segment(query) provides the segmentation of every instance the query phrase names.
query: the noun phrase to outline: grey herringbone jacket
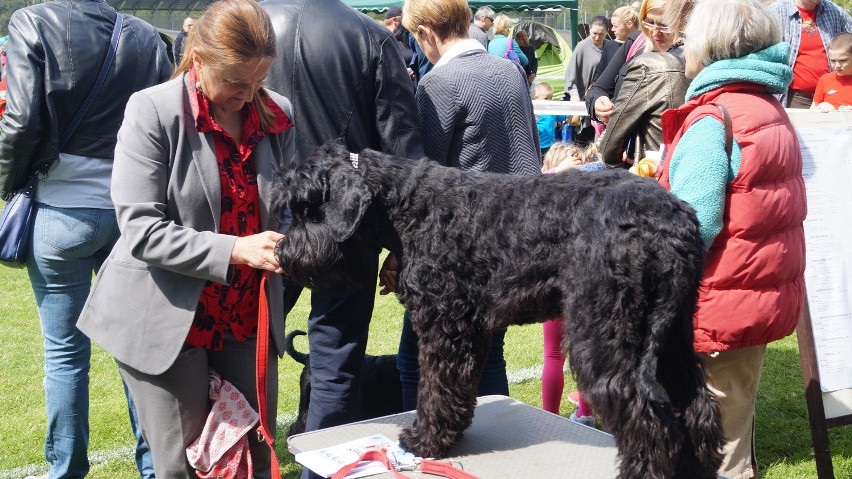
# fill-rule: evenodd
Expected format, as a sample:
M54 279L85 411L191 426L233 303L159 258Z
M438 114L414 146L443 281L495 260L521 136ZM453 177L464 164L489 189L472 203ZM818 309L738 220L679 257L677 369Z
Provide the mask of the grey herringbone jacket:
M442 66L433 68L420 82L417 89L417 99L426 155L440 164L470 170L529 175L541 174L537 129L525 75L521 67L513 62L489 54L483 50L465 52Z

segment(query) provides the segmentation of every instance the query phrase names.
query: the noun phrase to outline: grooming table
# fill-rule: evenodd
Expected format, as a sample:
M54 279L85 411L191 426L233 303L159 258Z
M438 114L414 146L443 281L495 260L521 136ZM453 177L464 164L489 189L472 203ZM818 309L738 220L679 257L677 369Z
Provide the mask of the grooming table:
M465 471L484 479L518 478L553 479L579 478L590 479L613 479L617 473L616 448L612 436L599 430L587 427L505 396L485 396L479 398L472 426L465 431L461 439L450 451L451 459L461 463ZM332 446L378 433L396 441L400 431L415 420L415 411L398 414L295 435L288 438L288 448L293 454ZM413 478L429 478L433 476L406 471L402 473ZM370 478L387 479L395 477L390 473L383 473Z

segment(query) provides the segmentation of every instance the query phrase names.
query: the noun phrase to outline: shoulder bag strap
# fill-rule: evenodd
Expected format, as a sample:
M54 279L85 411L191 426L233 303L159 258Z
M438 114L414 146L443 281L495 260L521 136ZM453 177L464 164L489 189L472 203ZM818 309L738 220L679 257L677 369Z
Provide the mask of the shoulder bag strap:
M720 112L722 117L725 130L725 150L729 160L731 159L733 142L732 123L730 116L727 110L723 105L716 103L711 103L718 108Z
M104 83L107 74L113 61L118 45L124 18L123 14L117 13L108 51L96 80L88 95L72 120L60 138L57 145L57 150L61 151L76 129L90 107Z
M507 37L507 48L505 54L504 52L504 57L508 56L509 51L513 49L512 40L512 39Z

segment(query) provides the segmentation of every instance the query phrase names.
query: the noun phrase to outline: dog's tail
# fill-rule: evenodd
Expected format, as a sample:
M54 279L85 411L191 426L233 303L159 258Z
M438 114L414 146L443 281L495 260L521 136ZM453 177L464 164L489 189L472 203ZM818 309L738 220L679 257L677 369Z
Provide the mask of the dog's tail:
M645 279L647 285L653 280L650 309L645 326L647 330L640 363L637 371L639 379L637 386L640 400L647 400L646 410L659 420L661 428L669 431L667 440L659 442L670 448L669 455L674 478L715 478L722 461L724 440L721 418L721 409L715 397L707 386L707 378L702 358L695 352L693 320L697 306L698 292L704 266L703 243L696 227L691 227L692 211L674 213L671 224L679 231L656 243L658 249L650 253L644 260L655 265ZM661 464L667 460L661 455L654 455Z
M702 241L690 239L700 234L682 222L679 226L680 235L673 234L668 239L656 242L659 249L644 259L656 265L645 279L646 285L653 281L650 309L645 325L647 329L640 363L637 371L639 379L637 385L639 401L647 401L646 411L658 419L661 431L668 430L668 439L658 438L660 444L666 444L669 449L658 452L669 455L674 478L715 478L722 461L724 441L721 419L721 409L715 397L707 386L706 373L702 359L693 349L694 333L693 319L697 305L698 290L704 267ZM690 212L678 215L680 220L687 220L693 216ZM668 460L661 455L654 455L661 464Z
M669 441L679 437L678 455L672 455L675 478L716 478L716 472L721 465L724 440L721 419L721 409L715 397L707 386L707 379L703 361L693 348L693 319L695 307L698 278L694 278L695 285L683 284L682 280L692 281L690 273L701 268L690 267L685 271L678 272L676 264L669 281L660 283L652 316L658 316L649 322L650 333L639 369L639 384L640 396L648 397L649 407L656 410L661 422L678 431L670 434ZM666 399L660 402L660 394Z
M721 448L723 444L720 407L707 387L703 366L693 347L693 318L696 308L698 287L702 275L704 250L694 213L677 202L656 196L653 206L659 210L668 206L671 210L652 216L641 212L650 210L629 206L609 220L616 226L599 223L617 232L588 229L577 242L589 249L574 252L588 259L565 268L572 275L568 282L571 286L565 294L565 314L570 327L566 328L571 363L577 382L607 429L614 433L621 461L618 477L714 478L722 459ZM613 238L611 242L593 241L608 236ZM589 266L588 258L601 262Z
M296 336L307 336L306 332L299 330L292 330L285 338L285 344L284 344L286 353L296 361L303 365L308 365L309 361L309 354L303 353L295 349L293 342L293 338Z

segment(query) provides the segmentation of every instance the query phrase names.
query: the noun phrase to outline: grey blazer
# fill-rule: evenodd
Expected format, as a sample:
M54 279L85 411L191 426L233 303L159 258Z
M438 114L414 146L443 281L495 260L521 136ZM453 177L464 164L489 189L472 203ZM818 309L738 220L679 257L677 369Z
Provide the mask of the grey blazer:
M219 233L221 186L212 135L196 131L184 80L183 76L136 93L128 101L115 153L111 192L121 235L99 272L77 324L78 328L122 363L147 374L160 374L171 366L184 344L206 280L228 284L233 267L228 263L236 237ZM270 213L272 190L278 170L295 155L294 127L281 133L268 135L253 149L260 199L261 227L265 230L279 230L279 220ZM272 273L267 283L271 330L278 353L283 353L284 320L282 277ZM286 98L269 91L270 95L292 120L292 106Z

